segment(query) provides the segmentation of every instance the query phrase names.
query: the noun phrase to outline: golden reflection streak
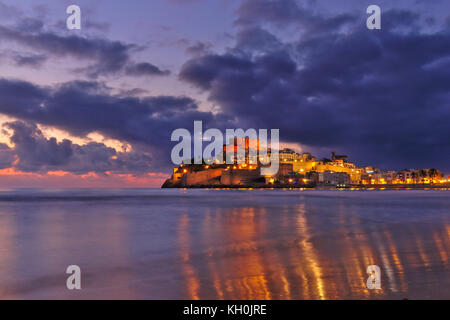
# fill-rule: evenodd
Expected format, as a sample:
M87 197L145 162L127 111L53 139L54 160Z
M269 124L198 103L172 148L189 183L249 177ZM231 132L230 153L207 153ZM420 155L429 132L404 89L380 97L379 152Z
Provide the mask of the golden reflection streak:
M234 241L231 247L232 252L238 254L232 261L233 266L229 269L235 270L236 276L239 280L234 280L234 289L240 289L237 296L231 298L264 299L269 300L273 298L267 282L265 264L263 261L259 248L253 239L262 236L265 232L265 209L261 208L257 216L254 207L246 207L244 208L234 208L223 223L225 234Z
M357 269L358 277L360 280L360 285L364 292L366 297L370 297L374 290L370 290L367 288L366 281L368 276L366 272L368 266L376 264L374 257L377 256L373 246L368 245L373 242L369 238L366 231L363 228L361 221L361 219L357 218L359 230L364 230L360 236L362 238L361 245L356 248L361 250L354 250L357 252L359 251L359 255L363 258L359 260L360 264L360 268ZM378 291L374 292L378 294Z
M286 277L285 272L282 268L280 271L280 276L283 284L283 288L285 293L285 295L284 299L289 300L291 299L290 286L290 285Z
M288 252L288 256L290 264L296 266L293 271L296 276L299 279L297 287L293 282L292 287L297 289L302 290L301 297L305 299L310 299L310 294L309 283L302 266L305 264L298 252L299 244L298 246L299 241L295 241L293 246ZM286 228L290 225L291 221L288 217L285 217L286 222L283 223L283 227Z
M366 298L370 297L370 292L366 286L366 280L368 276L366 273L367 266L374 264L374 253L372 248L367 244L371 243L367 236L366 232L361 232L363 229L361 221L358 215L355 216L354 212L343 206L339 206L339 212L341 227L341 233L344 234L342 247L345 249L343 257L345 277L349 287L350 292L349 293L353 295L356 292L363 295ZM356 232L356 238L351 238L346 234L351 230ZM349 261L355 261L358 263L346 263Z
M179 223L178 234L179 232L180 253L182 261L182 270L187 282L187 288L190 300L199 300L199 294L200 284L194 268L190 265L190 247L189 224L189 217L187 213L182 213Z
M442 240L437 232L436 231L433 235L433 238L437 249L441 258L441 260L444 264L448 264L448 262L447 251L446 251L442 242Z
M283 261L283 256L281 255L279 250L273 250L273 257L268 257L269 260L274 262L275 265L274 268L276 270L275 274L277 278L275 280L275 284L279 284L280 288L280 292L278 296L281 299L287 300L291 300L291 291L290 284L287 278L287 269ZM288 252L293 250L292 247L287 249Z
M384 235L387 240L387 244L389 249L391 259L393 260L394 265L397 270L397 274L399 275L399 279L401 291L404 292L407 290L407 285L404 272L404 268L399 255L391 234L387 231L384 231Z
M281 298L287 300L292 300L291 293L291 285L288 279L287 270L283 263L282 256L277 252L279 251L275 251L275 256L276 256L274 260L279 262L277 268L278 272L277 272L280 276L284 293L284 296ZM283 229L287 229L290 227L290 223L288 219L288 215L284 214L282 216L281 225ZM292 253L292 257L293 256L297 257L296 252L297 251L295 246L293 247L289 247L287 250L287 254ZM287 209L288 211L286 212L289 212L289 208Z
M249 241L252 247L249 258L248 256L249 265L253 265L254 269L249 269L250 274L257 274L254 276L244 278L244 283L254 288L258 288L256 292L250 289L250 292L256 300L261 298L267 300L271 300L271 293L268 287L266 278L265 265L261 260L260 249L255 244L253 240L259 233L264 233L265 225L265 209L260 209L262 210L257 217L263 227L257 231L258 226L255 222L256 215L254 206L245 208L243 217L249 222L248 227L242 230L241 236ZM239 209L233 213L240 216ZM247 233L244 233L246 229Z
M377 231L373 236L375 238L378 250L380 254L382 263L382 270L384 269L388 278L388 282L390 290L393 292L397 292L398 290L396 283L394 271L389 258L390 257L387 253L387 251L384 244L385 243L380 236Z
M301 279L300 283L300 287L303 289L302 296L305 299L311 299L309 284L308 280L304 271L302 267L303 262L302 260L298 258L298 254L295 250L294 252L293 250L291 259L295 261L300 261L300 263L297 263L298 267L295 268L295 272L299 275Z
M354 283L351 287L353 293L353 289L356 288L356 291L362 293L366 298L370 297L370 292L366 285L366 280L368 276L366 272L368 266L375 264L373 259L374 253L372 248L366 244L370 240L368 240L366 235L364 233L359 237L364 240L360 241L361 249L362 250L358 250L360 246L355 246L352 241L349 246L353 252L355 258L360 264L356 264L352 267L347 268L347 276L350 278L355 278Z
M312 270L315 282L316 283L319 297L322 301L326 299L325 285L322 279L323 273L319 261L312 243L308 242L311 237L308 226L306 216L306 211L303 203L301 203L297 210L298 214L297 221L299 228L303 232L302 236L306 237L306 239L299 242L305 254L306 259L308 263Z
M210 272L212 276L213 284L217 294L219 300L223 300L225 299L223 290L221 286L220 278L217 272L218 267L216 261L214 258L214 247L211 245L209 245L207 250L208 254L208 264ZM206 239L210 239L216 231L214 227L210 212L208 210L205 215L205 218L203 222L203 226L204 232L206 236ZM217 212L218 216L221 213Z
M427 268L430 267L430 260L425 250L424 249L423 241L417 234L414 229L413 235L418 251L420 257L422 261L423 265L425 265Z

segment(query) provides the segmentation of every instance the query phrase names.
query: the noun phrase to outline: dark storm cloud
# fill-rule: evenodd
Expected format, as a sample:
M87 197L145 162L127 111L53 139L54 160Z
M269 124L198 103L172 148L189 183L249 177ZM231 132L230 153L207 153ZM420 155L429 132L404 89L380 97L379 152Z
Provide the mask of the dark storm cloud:
M88 29L99 30L97 31L105 32L109 30L110 28L110 24L108 23L102 22L98 22L94 21L87 19L83 25L83 27L84 27Z
M4 63L13 64L17 66L22 67L29 68L27 67L36 68L40 68L47 60L47 56L41 54L37 54L26 52L20 52L13 50L4 50L0 52L0 62Z
M295 1L247 0L241 5L237 21L240 28L235 46L223 54L208 54L188 60L181 69L179 78L208 92L210 100L219 105L224 113L234 115L241 124L263 128L280 128L281 138L290 142L300 142L313 150L327 148L346 152L361 164L372 164L387 168L402 168L407 166L436 167L449 171L450 145L446 140L450 133L448 122L450 115L450 34L445 30L433 32L421 32L420 13L396 10L383 12L382 30L368 31L363 20L340 16L325 18L297 5ZM296 24L308 31L308 35L289 42L277 37L264 26L271 23L278 27L283 24ZM341 32L339 28L345 22L349 28Z
M211 54L199 58L195 58L185 63L180 73L180 79L188 81L203 89L211 89L214 80L218 77L229 77L240 74L244 74L252 68L252 62L246 57L241 57L237 55L229 54L219 55Z
M266 30L258 27L251 27L249 28L245 28L239 31L237 35L237 39L236 48L243 50L252 50L265 52L269 51L278 50L279 48L284 46L283 43L278 40L277 37L272 34Z
M166 70L162 70L154 65L149 63L136 63L138 64L133 64L129 65L126 69L126 74L134 76L144 76L163 75L169 75L170 71Z
M96 143L92 142L85 145L78 145L67 139L59 142L53 137L49 138L45 137L35 124L19 121L4 123L4 127L12 131L10 139L15 147L11 149L4 145L0 145L1 165L10 167L11 165L16 169L27 172L37 172L44 173L50 171L61 170L78 174L84 174L89 172L104 173L108 172L119 173L142 173L150 171L152 161L151 157L148 153L140 152L119 152L112 148L106 146L102 143ZM16 156L18 160L11 164L3 163L8 159L14 159Z
M12 130L13 134L10 139L15 146L14 150L20 158L20 163L19 167L26 170L32 168L30 167L38 168L44 164L52 166L57 166L66 163L72 155L72 146L70 140L65 140L61 143L57 143L56 139L52 138L48 140L43 137L41 133L34 124L28 125L22 122L13 122L4 124L4 127Z
M209 53L211 48L212 48L212 44L208 42L198 41L195 44L188 46L185 50L186 53L190 55L195 56L204 54Z
M41 20L34 18L30 18L26 17L28 18L21 19L17 26L17 30L24 32L35 32L40 31L44 28L44 24Z
M15 159L15 154L13 150L14 149L9 148L9 146L3 143L0 143L0 169L9 168L12 166Z
M9 42L17 43L24 47L38 51L41 55L43 54L54 57L69 57L88 62L94 61L95 62L86 68L78 68L77 70L87 73L91 77L96 77L125 71L129 69L135 72L132 74L136 76L145 75L167 75L168 71L162 71L153 65L147 62L136 64L131 61L133 51L140 49L136 45L124 43L120 41L114 41L103 38L92 38L84 37L73 34L67 35L63 35L48 31L42 29L42 23L34 19L22 19L15 28L0 25L0 43ZM150 72L150 65L161 71L158 73Z
M130 143L135 151L151 152L153 156L152 165L154 169L163 167L167 168L171 145L170 138L171 133L174 129L181 128L192 129L194 120L202 120L206 125L221 123L225 124L223 120L218 120L221 116L206 112L199 111L195 101L187 97L163 96L145 97L141 98L123 95L112 95L109 88L98 82L72 82L63 84L56 87L39 87L27 82L0 79L0 113L31 122L55 127L65 130L74 135L83 137L92 132L98 132L107 137ZM61 151L60 157L65 154ZM44 152L42 156L47 157Z
M328 32L334 30L349 23L353 23L357 19L355 15L348 13L325 17L315 12L310 8L303 6L296 0L244 0L237 10L238 16L235 23L239 26L248 26L275 25L283 28L289 25L296 25L301 27L304 33L315 32Z
M112 73L121 70L127 62L129 58L129 51L133 46L117 41L110 41L103 39L89 39L74 35L63 36L48 32L29 33L18 30L0 26L0 38L2 42L7 40L16 42L26 47L34 49L50 55L62 57L68 56L80 59L91 60L95 60L96 64L91 68L96 73Z
M45 55L31 54L26 55L22 54L18 54L13 57L13 58L16 64L19 66L35 67L39 67L44 63L47 61L47 57Z

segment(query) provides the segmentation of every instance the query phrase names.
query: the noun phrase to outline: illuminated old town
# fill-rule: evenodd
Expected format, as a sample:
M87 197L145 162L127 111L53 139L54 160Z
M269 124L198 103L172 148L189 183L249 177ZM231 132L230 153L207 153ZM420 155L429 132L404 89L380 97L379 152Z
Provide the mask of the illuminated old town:
M245 139L245 157L240 162L236 155L232 164L223 161L216 161L212 164L183 164L173 169L172 177L165 182L162 187L304 187L330 186L335 187L395 187L399 188L403 186L449 187L448 180L444 178L442 172L434 168L406 169L396 171L377 168L370 166L361 167L350 161L348 155L338 155L333 151L330 158L318 158L307 152L300 153L288 148L280 149L279 154L279 169L276 175L264 175L259 171L263 165L259 162L249 160L249 146L248 139ZM227 154L227 150L232 150L233 154L239 149L236 139L234 147L224 146L222 154Z

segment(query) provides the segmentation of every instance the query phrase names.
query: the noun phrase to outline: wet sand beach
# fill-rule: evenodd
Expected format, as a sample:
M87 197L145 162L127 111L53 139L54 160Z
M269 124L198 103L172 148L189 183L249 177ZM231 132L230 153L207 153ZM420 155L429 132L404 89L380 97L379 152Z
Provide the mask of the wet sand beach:
M450 192L437 190L333 191L299 190L241 190L125 189L121 190L8 190L0 192L0 299L11 299L273 299L450 299ZM82 271L82 291L66 290L67 265L79 265ZM367 275L366 270L369 265L378 265L381 270L381 290L369 290L366 286Z

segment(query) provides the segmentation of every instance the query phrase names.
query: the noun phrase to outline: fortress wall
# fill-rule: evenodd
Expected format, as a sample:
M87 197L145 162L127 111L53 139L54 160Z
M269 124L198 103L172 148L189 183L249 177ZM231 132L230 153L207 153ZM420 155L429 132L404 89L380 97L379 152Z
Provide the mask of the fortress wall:
M226 171L224 170L221 177L220 183L223 185L232 185L231 180L232 174L231 176L231 171Z
M214 178L222 175L222 169L210 169L203 171L193 172L185 174L184 179L184 185L186 186L195 185L208 184L210 180Z
M252 180L257 178L261 176L260 175L259 170L244 170L246 169L241 170L237 169L239 170L230 170L226 171L224 170L222 175L221 178L221 184L226 185L243 185L251 183Z

